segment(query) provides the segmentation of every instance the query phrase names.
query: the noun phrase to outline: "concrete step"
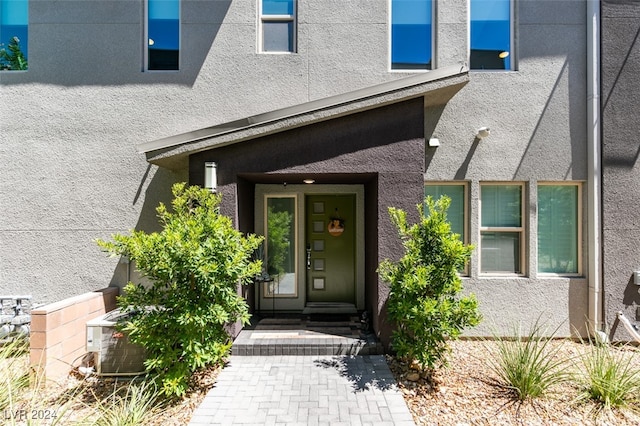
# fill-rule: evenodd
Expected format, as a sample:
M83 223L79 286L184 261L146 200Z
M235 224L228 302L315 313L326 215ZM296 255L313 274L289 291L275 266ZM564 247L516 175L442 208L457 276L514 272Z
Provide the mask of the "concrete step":
M307 317L293 318L267 318L262 320L252 328L242 330L233 343L232 350L232 355L249 356L304 355L379 355L384 353L383 347L377 340L375 335L361 331L359 317L355 316L345 320L331 321L325 317L318 321L314 321Z

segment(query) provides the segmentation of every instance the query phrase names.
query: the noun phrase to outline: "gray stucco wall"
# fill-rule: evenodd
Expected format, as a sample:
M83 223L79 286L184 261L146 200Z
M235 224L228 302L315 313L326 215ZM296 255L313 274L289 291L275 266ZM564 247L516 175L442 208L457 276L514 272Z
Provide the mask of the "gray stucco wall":
M605 319L617 338L628 339L629 335L623 327L615 321L617 311L621 311L633 322L640 320L640 287L633 283L632 272L640 269L640 192L640 173L637 166L640 142L637 136L640 131L640 94L638 83L640 72L640 3L634 2L606 0L602 4L602 135L603 173L603 270Z
M586 50L585 3L580 1L517 2L515 59L517 72L470 72L470 82L445 107L430 136L439 138L441 147L427 149L425 179L431 181L464 180L470 185L469 226L470 242L477 246L479 239L480 183L490 181L504 182L515 181L525 183L526 219L526 273L524 277L512 278L481 277L479 271L479 251L475 250L470 266L470 276L464 279L465 290L477 294L485 320L477 329L467 331L472 335L486 335L498 330L510 330L520 322L525 328L541 317L553 328L561 324L560 335L571 335L575 328L582 331L587 320L588 288L586 277L566 278L545 278L537 274L537 257L536 184L542 181L575 181L583 183L587 180L585 54ZM447 1L439 10L444 34L439 49L440 64L456 60L451 55L460 45L466 21L459 22L465 5L452 6L456 13L453 17ZM491 128L490 137L474 143L475 130L484 126ZM583 261L587 261L587 230L583 229ZM586 220L586 202L582 217ZM586 275L587 270L585 262L582 272ZM459 54L464 55L467 49L459 50Z
M0 113L2 177L0 181L0 293L31 293L38 302L48 302L111 284L122 285L127 277L126 266L104 256L92 241L133 228L154 229L157 201L169 201L171 183L196 178L185 169L176 172L149 166L135 146L142 143L402 77L407 73L389 71L388 0L370 0L301 2L298 18L298 54L257 54L256 1L209 1L183 0L180 72L142 72L142 2L106 1L31 1L30 6L29 72L0 72L0 89L4 107ZM478 241L478 193L481 180L527 182L529 211L535 209L535 184L542 180L585 180L585 2L571 1L518 2L515 55L518 72L472 72L471 81L445 107L426 114L426 137L439 137L442 146L426 151L426 172L419 179L470 181L470 242ZM570 326L580 327L588 305L586 279L541 279L535 275L535 217L528 225L528 277L508 279L480 279L475 255L465 287L479 296L486 323L474 333L486 334L493 322L501 326L522 319L530 323L544 311L553 324L569 319L561 333L570 334ZM445 66L468 60L468 3L446 0L437 3L436 65ZM402 169L380 174L376 186L369 182L367 192L394 206L406 197L410 212L419 194L384 193L388 183L418 179ZM491 137L474 146L473 133L481 126L491 127ZM367 252L368 263L381 259L391 254L372 250ZM387 214L382 202L377 220L384 231ZM302 170L286 163L279 169L297 172ZM339 130L348 136L348 126Z
M127 278L126 265L105 256L92 241L131 229L156 227L155 208L159 201L169 201L171 183L188 180L187 170L171 171L148 165L135 146L148 141L370 85L398 77L387 72L387 5L385 0L342 2L330 1L321 6L312 2L299 9L299 53L291 55L257 54L256 2L246 0L182 1L181 66L180 72L143 72L143 2L127 1L69 1L31 1L29 9L29 71L0 73L0 94L4 106L0 112L0 163L3 173L0 183L0 294L31 293L37 302L50 302L111 284L123 285Z

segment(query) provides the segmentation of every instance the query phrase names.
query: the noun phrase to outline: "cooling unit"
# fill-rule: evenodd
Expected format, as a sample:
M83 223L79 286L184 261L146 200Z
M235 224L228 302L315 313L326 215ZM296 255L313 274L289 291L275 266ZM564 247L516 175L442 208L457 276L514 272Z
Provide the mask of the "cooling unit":
M145 349L141 346L130 342L127 335L117 330L115 325L120 321L125 321L131 313L124 313L117 309L87 322L86 327L87 339L86 348L87 352L93 353L96 371L97 375L110 376L136 375L144 373Z

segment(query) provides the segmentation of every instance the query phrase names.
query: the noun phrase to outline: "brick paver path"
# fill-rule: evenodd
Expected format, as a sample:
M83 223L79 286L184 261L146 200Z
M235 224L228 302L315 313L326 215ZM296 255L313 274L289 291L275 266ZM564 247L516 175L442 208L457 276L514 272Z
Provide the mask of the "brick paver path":
M410 412L382 355L353 356L341 355L307 356L234 356L218 376L217 381L191 419L190 426L213 425L334 425L414 425Z

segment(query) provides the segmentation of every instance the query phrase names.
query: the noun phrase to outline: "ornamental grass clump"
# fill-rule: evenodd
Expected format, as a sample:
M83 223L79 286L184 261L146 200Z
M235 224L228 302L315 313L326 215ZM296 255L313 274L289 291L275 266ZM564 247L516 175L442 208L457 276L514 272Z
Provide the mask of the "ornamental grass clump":
M543 327L536 321L528 335L523 336L519 327L511 337L495 337L496 348L489 360L489 366L497 377L496 385L509 391L514 399L521 402L545 396L553 387L567 380L566 366L567 360L558 355L562 344L550 345L557 329L549 336L545 336Z
M98 417L91 423L95 426L134 426L148 423L161 414L163 410L162 399L159 391L154 387L153 383L131 383L126 388L126 393L123 395L115 390L111 395L104 399L97 402L94 414Z
M636 412L640 412L640 354L636 348L626 347L618 348L605 344L595 344L591 343L589 349L580 358L576 380L579 384L581 392L577 401L594 401L597 405L596 411L609 410L616 408L630 409Z
M389 208L391 219L398 231L404 246L404 254L398 262L386 260L379 265L380 277L391 285L388 303L388 313L395 326L392 338L392 345L398 356L409 362L416 361L425 372L430 373L447 363L446 356L449 352L448 341L458 338L464 328L477 325L481 319L476 298L472 295L461 296L462 284L458 271L463 270L470 257L473 247L462 242L457 234L453 234L445 213L451 203L449 197L441 197L437 202L428 196L425 201L427 213L423 204L418 205L419 222L409 226L404 210Z
M172 212L162 203L157 209L163 231L148 234L142 231L132 231L130 235L115 235L112 242L99 240L98 245L113 255L127 256L141 273L151 281L150 285L128 283L117 301L122 310L134 313L122 328L132 342L142 345L146 349L147 357L144 365L160 382L161 392L168 396L182 396L187 392L190 375L197 370L224 362L231 346L231 339L227 330L228 325L239 321L246 325L250 317L246 301L238 293L238 284L250 282L261 270L261 262L251 258L263 238L253 235L245 236L235 229L231 219L219 213L220 195L212 194L209 190L180 183L173 186Z
M0 414L11 407L18 401L20 396L29 385L29 371L28 358L29 342L25 339L16 339L6 342L0 344Z

